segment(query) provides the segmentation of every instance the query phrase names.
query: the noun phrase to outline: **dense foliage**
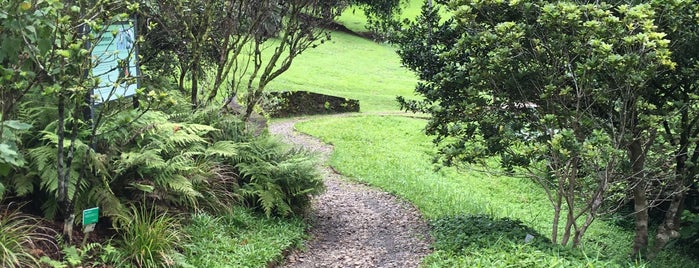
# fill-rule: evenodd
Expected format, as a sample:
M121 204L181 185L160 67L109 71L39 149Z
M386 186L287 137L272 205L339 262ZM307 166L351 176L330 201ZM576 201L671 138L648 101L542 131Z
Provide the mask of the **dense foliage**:
M188 74L193 83L222 83L230 76L221 73L220 80L204 78L200 80L188 70L203 71L211 66L197 66L204 53L210 53L217 41L231 40L242 32L222 34L221 21L196 21L205 15L218 16L223 9L215 4L235 4L235 1L219 1L206 8L215 14L197 12L197 3L182 1L170 6L148 1L140 3L104 1L18 1L0 1L0 103L2 110L0 124L0 200L3 204L27 201L24 211L63 223L65 261L56 261L45 255L41 262L58 267L83 265L89 262L153 267L173 265L181 261L175 250L185 238L180 232L179 218L166 211L228 213L232 207L243 205L265 212L267 217L292 216L305 211L311 195L322 191L314 155L288 147L254 126L245 123L246 116L239 116L221 106L191 101L198 91L180 92L177 82L159 74L178 72ZM92 54L99 39L117 33L104 29L127 20L140 13L144 29L163 27L179 28L159 21L184 23L184 36L170 35L179 50L162 49L164 53L180 52L178 66L147 64L142 73L122 76L113 82L112 95L120 84L141 83L133 99L121 97L100 103L95 103L95 90L103 79L93 68L97 63ZM275 23L280 29L260 34L259 29L242 34L254 43L252 52L268 51L262 42L278 42L277 57L289 52L287 59L262 59L260 55L247 57L248 64L256 65L264 84L290 66L293 57L318 40L322 32L316 29L317 21L308 17L312 8L319 16L332 8L319 1L268 1L270 5L282 5L272 9L243 0L250 12L277 11L280 17L269 16L255 17L263 24ZM2 242L4 266L37 266L39 253L29 254L33 241L54 240L32 233L39 228L32 217L9 213L2 216L2 233L15 235ZM81 219L79 211L96 206L100 208L100 227L116 233L118 249L88 245L77 249L73 236ZM216 39L208 35L192 39L187 33L200 33L200 26L217 32ZM154 35L137 35L137 44L150 44ZM258 96L265 85L255 84L252 94ZM144 49L145 58L163 56ZM232 56L229 51L218 54L227 62ZM98 257L90 254L96 251L106 252ZM214 99L218 94L213 90L208 97ZM177 16L191 16L187 21ZM110 260L85 259L103 257ZM27 227L15 228L20 223Z
M441 158L445 164L485 163L485 159L495 156L506 170L527 175L542 186L554 210L552 242L578 245L589 226L600 213L611 211L632 198L636 227L633 254L643 253L648 243L648 209L663 203L670 206L656 238L655 247L648 256L654 256L671 237L676 237L683 203L690 186L696 185L696 175L688 163L696 160L690 149L697 138L695 130L697 105L692 97L695 92L697 59L683 47L697 44L695 27L678 27L679 23L696 26L698 17L696 1L657 1L637 5L559 1L448 1L447 7L452 19L442 20L438 11L425 6L419 23L411 23L397 39L404 64L416 72L422 80L415 91L425 97L424 101L401 100L405 109L430 113L432 117L427 126L427 133L437 135ZM563 234L559 237L559 222L563 222Z

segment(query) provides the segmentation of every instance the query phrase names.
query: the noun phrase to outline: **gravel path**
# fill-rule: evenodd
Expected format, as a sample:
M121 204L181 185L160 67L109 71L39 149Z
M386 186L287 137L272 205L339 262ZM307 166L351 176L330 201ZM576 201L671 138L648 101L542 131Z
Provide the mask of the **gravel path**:
M423 257L429 253L429 242L428 227L417 210L412 205L389 194L364 185L346 180L327 165L324 169L326 192L313 199L311 221L313 226L310 232L312 239L306 243L306 250L291 253L280 267L417 267ZM272 123L269 127L269 131L280 136L286 141L320 153L325 163L332 151L332 146L327 145L312 137L294 131L293 126L299 119Z

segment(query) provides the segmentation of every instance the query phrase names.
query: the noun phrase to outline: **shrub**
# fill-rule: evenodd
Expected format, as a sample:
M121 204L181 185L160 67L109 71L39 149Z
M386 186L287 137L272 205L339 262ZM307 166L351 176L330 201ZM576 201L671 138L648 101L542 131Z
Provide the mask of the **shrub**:
M31 254L32 249L36 249L38 243L46 243L50 245L55 246L49 234L53 231L40 225L38 220L28 215L21 214L16 210L12 210L6 207L0 213L0 267L40 267L39 261L35 256Z

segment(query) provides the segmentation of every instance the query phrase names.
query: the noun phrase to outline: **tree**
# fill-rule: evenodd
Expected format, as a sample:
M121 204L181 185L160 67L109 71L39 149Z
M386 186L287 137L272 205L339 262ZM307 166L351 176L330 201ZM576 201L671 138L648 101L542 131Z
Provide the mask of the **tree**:
M688 191L692 188L696 189L699 159L699 105L697 97L699 90L699 51L695 50L699 42L699 4L695 1L652 1L660 30L668 34L669 44L676 67L652 78L651 86L658 94L647 96L649 102L656 106L662 116L656 129L659 133L658 152L665 152L660 168L667 167L663 178L658 182L649 184L645 188L634 192L647 196L648 202L645 207L640 207L634 212L647 220L648 210L658 203L666 203L665 213L655 235L654 245L648 253L649 258L653 258L670 240L680 237L681 219L685 206ZM633 253L639 253L647 246L648 234L646 229L644 233L637 233ZM638 224L647 226L648 222L638 222Z
M2 20L0 59L2 75L0 89L2 93L3 125L8 123L18 129L13 119L21 118L29 121L35 130L34 135L23 140L27 142L21 150L30 156L30 172L26 172L17 165L9 172L0 175L0 179L18 196L26 195L38 188L45 192L48 200L41 205L48 215L58 214L64 221L64 232L70 239L74 223L76 205L79 199L85 200L85 190L102 183L104 159L89 145L94 143L97 127L104 114L109 114L120 108L105 103L97 113L95 121L85 117L85 112L90 106L91 91L99 85L99 75L91 72L96 63L91 58L91 43L110 33L103 30L106 25L129 18L125 12L137 6L107 1L3 1L0 16ZM133 78L119 78L117 84Z
M273 1L212 0L200 1L156 1L144 0L142 4L143 30L147 44L142 49L146 54L144 63L152 68L161 70L163 75L175 75L181 92L185 92L186 82L189 82L187 93L194 108L214 103L222 103L224 107L240 93L245 93L243 99L246 105L243 115L246 120L262 97L266 87L270 82L290 68L296 57L308 49L315 47L331 37L326 27L349 5L364 7L371 21L377 24L390 21L400 8L400 0L367 1L363 0L337 1L303 0Z
M422 81L415 90L426 98L422 101L399 100L407 110L428 112L432 115L427 127L427 133L437 135L441 158L445 164L475 163L496 155L506 170L526 174L543 187L553 208L552 242L577 246L591 223L618 187L630 176L624 167L630 163L625 155L630 141L638 141L652 133L641 131L629 135L631 131L641 129L641 122L633 118L648 104L641 94L646 94L647 82L659 71L673 66L664 36L655 28L652 8L648 5L617 5L590 3L533 1L451 1L449 7L454 19L440 24L435 11L424 7L421 23L427 21L429 25L413 23L398 40L401 56L405 65L417 72ZM565 219L562 236L559 241L558 233L561 216Z

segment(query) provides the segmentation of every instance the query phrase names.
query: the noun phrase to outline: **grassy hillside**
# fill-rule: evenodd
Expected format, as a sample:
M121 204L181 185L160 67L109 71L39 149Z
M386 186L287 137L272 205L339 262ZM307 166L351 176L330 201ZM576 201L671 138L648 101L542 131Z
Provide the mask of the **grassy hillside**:
M401 67L400 60L396 53L394 48L389 45L379 44L363 38L345 33L333 32L331 40L299 56L288 71L270 83L269 90L303 90L356 99L360 100L361 112L368 112L397 110L396 96L414 96L413 92L417 79L414 74Z

